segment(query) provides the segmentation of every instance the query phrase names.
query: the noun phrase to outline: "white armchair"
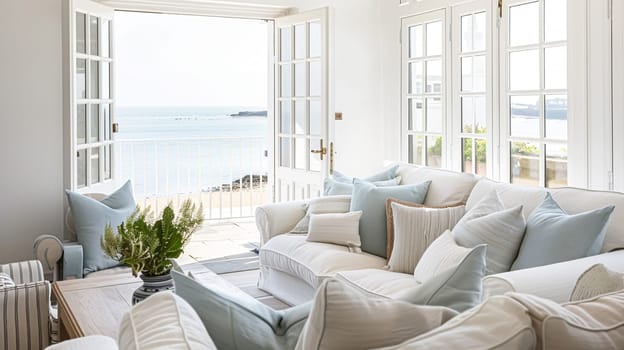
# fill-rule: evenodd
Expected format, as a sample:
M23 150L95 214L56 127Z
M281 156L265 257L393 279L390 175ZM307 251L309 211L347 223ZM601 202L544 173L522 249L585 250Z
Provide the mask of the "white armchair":
M50 283L44 280L44 274L40 261L34 260L0 265L0 272L8 274L16 285L14 286L0 287L0 309L0 326L0 342L0 348L7 350L36 349L42 349L49 345L50 339Z

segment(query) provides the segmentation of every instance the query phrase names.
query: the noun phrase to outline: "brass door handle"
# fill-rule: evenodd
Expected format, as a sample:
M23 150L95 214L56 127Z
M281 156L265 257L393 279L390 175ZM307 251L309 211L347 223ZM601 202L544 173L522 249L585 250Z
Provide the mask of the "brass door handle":
M323 139L320 139L320 149L316 150L311 150L310 152L314 154L319 154L320 156L320 160L323 160L323 156L327 153L327 148L325 147L323 147Z

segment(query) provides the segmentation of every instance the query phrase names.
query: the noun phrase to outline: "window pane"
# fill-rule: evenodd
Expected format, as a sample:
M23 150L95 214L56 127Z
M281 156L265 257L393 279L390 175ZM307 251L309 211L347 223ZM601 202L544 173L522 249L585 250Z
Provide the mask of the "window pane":
M307 79L306 78L306 63L296 63L295 66L295 96L306 96L307 91L306 90Z
M288 97L292 96L292 89L291 70L291 66L290 64L280 65L281 88L280 93L281 91L281 97Z
M461 17L461 52L468 52L473 51L473 15L466 15Z
M93 55L99 55L99 42L98 38L99 34L99 18L97 17L90 16L90 54Z
M281 107L280 109L281 113L280 114L280 132L284 134L290 134L291 132L291 128L290 124L291 118L291 102L289 101L281 101L280 103Z
M97 61L91 61L90 64L90 98L96 99L99 98L99 62Z
M309 170L318 172L321 171L321 164L320 155L316 154L310 154L309 160L310 160ZM318 138L311 138L309 141L309 145L310 149L317 149L320 145L320 139Z
M487 23L486 18L486 13L484 12L473 15L473 47L474 51L486 51L486 39L487 41L486 30Z
M426 98L426 130L430 132L442 132L442 109L441 98L437 97L435 98Z
M310 46L310 57L320 57L322 52L321 45L321 27L320 23L316 22L312 22L309 24Z
M77 59L76 74L76 92L77 98L82 98L82 99L86 98L86 60L82 59Z
M305 135L307 128L307 120L306 111L307 107L306 105L306 101L295 101L295 133Z
M301 59L306 57L306 47L307 43L306 39L305 26L304 24L300 24L295 26L294 25L295 41L295 59Z
M475 131L473 131L477 134L483 134L487 132L487 120L486 99L484 96L475 96L473 102L474 100L475 116Z
M568 123L567 118L567 95L545 95L545 120L546 124L545 129L547 138L566 140L567 136Z
M509 38L510 46L518 46L532 44L536 44L539 42L540 16L539 2L535 2L512 6L510 7L509 22Z
M528 90L535 90L540 88L540 75L539 50L527 50L525 51L511 52L509 55L509 87L511 91Z
M80 188L86 186L87 172L86 174L87 168L87 160L86 149L77 151L77 161L76 165L77 177L77 186Z
M568 173L567 158L567 146L554 144L545 144L546 168L546 187L563 187L568 185L567 177Z
M439 60L426 61L426 70L427 74L426 81L426 92L431 93L440 93L441 91L442 74L441 61Z
M426 26L426 55L429 56L442 55L442 46L443 36L442 32L443 30L441 20L436 22L428 23Z
M76 23L76 51L79 53L86 53L86 15L82 13L77 12L75 17Z
M103 116L104 122L103 120L104 134L104 140L111 140L111 128L110 109L110 105L106 104L104 105L103 106Z
M416 25L418 26L413 26L409 28L409 58L423 57L423 25Z
M291 27L284 27L280 29L280 55L281 61L289 61L291 58L291 47L292 42L291 31Z
M279 152L280 156L280 166L283 167L290 167L290 138L286 137L280 137L280 148Z
M511 169L510 179L511 183L525 185L539 186L539 157L540 153L538 144L526 142L511 142Z
M321 65L321 61L314 61L310 63L310 93L309 91L310 96L321 96L321 84L322 78Z
M432 167L441 167L441 157L442 153L441 149L442 145L442 137L438 136L427 136L426 140L427 144L426 165Z
M321 132L322 115L321 108L321 101L317 100L311 100L309 104L310 104L310 134L312 135L319 136Z
M102 38L101 36L102 51L101 55L104 57L110 57L110 21L106 20L102 20Z
M473 57L465 57L461 59L461 87L462 91L473 91Z
M423 117L423 99L418 99L412 98L408 100L408 130L413 131L422 131L424 130L423 126L424 122Z
M462 116L461 114L462 122L462 132L467 133L474 133L474 101L473 97L461 97L461 103L462 111L461 109Z
M295 168L304 170L306 169L307 157L308 150L307 149L307 139L303 137L295 138Z
M91 184L94 184L100 182L100 177L99 156L99 148L91 148L90 150L91 156L91 160L90 164L91 170Z
M544 10L545 12L545 41L548 42L566 40L567 36L567 17L566 0L545 0Z
M77 137L77 145L86 144L86 125L87 127L86 118L87 118L86 105L82 104L77 106L77 125L76 129Z
M414 164L423 165L423 146L424 140L423 136L415 135L408 135L408 162Z
M545 89L567 89L567 49L566 45L561 47L545 48Z
M100 124L99 113L99 105L95 104L90 106L90 133L89 142L91 143L98 142L99 140L99 128Z
M479 56L475 56L473 60L473 92L486 92L486 58L483 54Z
M472 149L473 139L469 138L462 138L462 160L463 158L462 167L462 171L466 173L473 173L473 158Z
M423 92L423 73L422 62L413 62L409 64L409 94L419 94Z
M485 176L487 175L487 143L485 139L476 139L475 141L476 151L475 149L476 165L476 172L478 175Z
M539 116L540 116L539 101L539 96L512 96L510 99L510 113L511 117L510 126L511 136L529 137L540 137Z
M109 145L104 147L104 179L107 180L112 178L112 167L111 146Z
M102 72L102 99L106 99L110 98L110 63L106 62L102 62L101 64Z

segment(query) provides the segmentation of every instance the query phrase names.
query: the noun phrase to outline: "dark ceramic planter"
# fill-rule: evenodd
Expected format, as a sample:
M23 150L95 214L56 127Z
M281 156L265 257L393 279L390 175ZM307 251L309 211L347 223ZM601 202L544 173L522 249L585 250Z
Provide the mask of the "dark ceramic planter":
M174 289L173 281L170 273L159 276L147 276L143 274L139 276L143 281L143 285L134 291L132 299L132 303L136 304L141 301L156 293L169 290L173 291Z

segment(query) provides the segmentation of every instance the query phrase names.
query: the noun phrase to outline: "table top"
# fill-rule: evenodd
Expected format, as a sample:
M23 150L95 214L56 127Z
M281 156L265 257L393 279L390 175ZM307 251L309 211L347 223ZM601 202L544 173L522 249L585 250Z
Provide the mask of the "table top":
M53 292L57 300L59 309L59 317L64 317L65 326L70 338L92 335L104 335L116 339L119 325L123 316L132 307L132 294L143 282L129 274L122 276L111 276L61 281L55 282L52 287Z

